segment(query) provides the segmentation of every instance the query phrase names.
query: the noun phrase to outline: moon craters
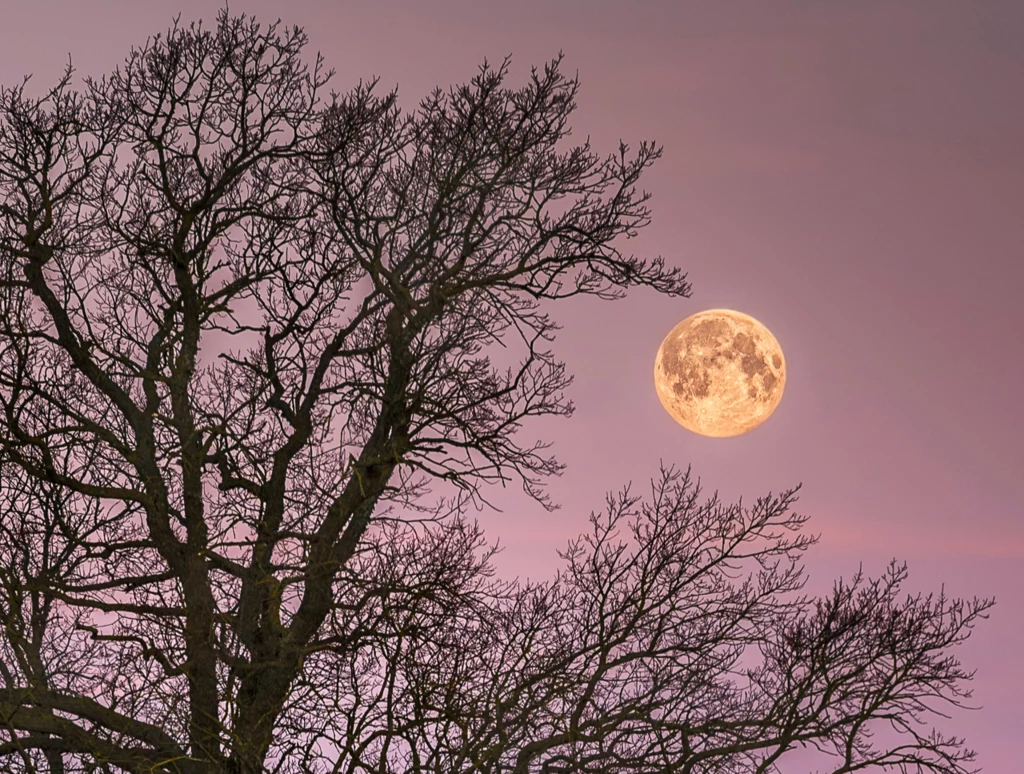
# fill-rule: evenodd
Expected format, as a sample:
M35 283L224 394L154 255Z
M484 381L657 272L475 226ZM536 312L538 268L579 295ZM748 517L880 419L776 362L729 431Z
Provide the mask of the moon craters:
M690 317L675 327L663 341L655 362L655 381L660 399L667 411L681 424L698 433L718 437L737 435L754 428L771 414L780 400L785 378L785 367L781 349L769 331L753 318L731 310L710 310Z

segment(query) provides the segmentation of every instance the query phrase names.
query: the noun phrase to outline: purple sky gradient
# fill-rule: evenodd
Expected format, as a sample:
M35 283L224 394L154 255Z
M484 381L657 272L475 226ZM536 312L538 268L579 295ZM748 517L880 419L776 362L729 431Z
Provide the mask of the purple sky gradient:
M232 0L230 10L304 26L336 74L338 92L377 74L384 92L398 84L400 104L409 111L433 88L468 82L485 56L492 64L513 53L509 85L522 87L532 65L542 65L563 50L565 72L580 71L581 86L570 141L590 140L600 155L652 138L665 147L664 156L642 179L652 198L653 223L621 248L683 266L695 288L691 300L674 300L635 290L623 301L573 300L552 307L563 330L553 347L574 375L575 417L537 421L524 434L549 439L568 470L548 488L562 509L550 515L515 491L491 493L504 512L479 514L490 538L507 547L496 562L500 575L552 578L567 540L588 529L587 514L603 506L605 492L629 482L643 492L661 460L694 469L707 491L745 501L804 482L799 508L822 541L808 553L809 591L820 593L859 567L876 576L893 556L910 562L909 590L997 598L997 607L957 655L976 675L975 712L956 712L943 729L965 735L985 773L1020 772L1019 733L1024 727L1021 637L1024 632L1024 410L1024 302L1024 99L1024 2L1007 1L694 2L518 0L504 4L455 0L355 2ZM738 309L767 324L785 350L789 372L783 403L764 427L736 439L703 439L677 426L658 403L652 381L653 356L666 332L685 316L714 306ZM103 75L151 33L164 31L176 12L213 23L220 2L5 0L0 28L0 82L11 85L33 71L37 88L53 83L70 53L79 74ZM785 771L804 771L794 758Z

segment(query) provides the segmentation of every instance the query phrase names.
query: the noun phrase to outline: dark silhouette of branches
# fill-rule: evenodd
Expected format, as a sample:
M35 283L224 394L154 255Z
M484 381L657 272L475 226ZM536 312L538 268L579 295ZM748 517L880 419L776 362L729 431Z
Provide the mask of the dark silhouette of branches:
M794 561L811 539L789 536L804 520L788 513L792 492L745 509L698 503L689 479L666 470L635 526L636 554L612 544L616 522L640 514L629 492L609 501L608 522L565 555L569 573L539 587L497 583L464 512L495 483L515 482L547 509L543 479L562 470L543 443L522 444L517 431L530 417L570 415L565 368L547 347L557 327L540 305L578 294L614 299L633 285L685 297L690 287L680 270L622 254L614 244L648 223L649 213L635 183L662 151L651 143L601 159L585 144L562 149L578 85L553 60L517 91L504 86L508 60L445 94L438 90L407 115L372 82L338 95L320 57L306 64L304 32L222 12L214 29L176 24L131 53L115 72L72 89L72 69L41 98L21 86L0 89L0 766L15 772L252 773L266 771L768 771L794 745L817 745L839 754L842 773L870 766L960 773L970 757L958 740L920 732L930 698L957 702L966 676L944 650L960 641L990 602L894 601L904 570L866 583L859 577L825 600L790 599L802 582ZM871 746L870 725L886 720L900 733L897 745ZM497 369L484 349L496 343L513 349L516 366ZM734 585L731 574L744 561L759 566L754 576ZM409 532L417 513L441 529ZM759 653L759 665L738 672L743 653ZM428 502L432 483L454 493Z

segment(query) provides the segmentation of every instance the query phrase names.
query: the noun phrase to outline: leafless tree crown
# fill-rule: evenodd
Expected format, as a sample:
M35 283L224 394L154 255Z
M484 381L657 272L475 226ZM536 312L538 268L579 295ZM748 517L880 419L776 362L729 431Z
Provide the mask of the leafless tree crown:
M895 598L904 569L865 584L860 577L821 601L793 596L803 583L796 559L813 540L795 534L804 519L789 512L794 491L745 508L700 502L688 475L664 469L647 504L624 492L565 555L569 571L546 585L498 584L465 509L495 482L515 481L547 509L543 480L562 469L543 443L523 444L517 431L529 417L571 414L565 369L548 348L557 327L542 307L578 293L613 299L633 285L686 297L690 287L680 270L622 254L615 245L650 220L637 180L662 151L648 142L601 159L585 144L563 149L578 85L559 72L561 54L518 91L504 87L509 60L447 93L437 90L408 115L373 82L334 94L321 58L303 62L304 32L222 12L214 28L178 24L132 52L115 72L73 89L71 69L41 98L22 85L0 89L0 757L8 772L254 773L259 772L767 772L793 746L817 745L838 755L836 774L868 767L961 774L971 757L958 740L919 730L931 699L958 702L966 675L944 649L959 642L991 603ZM898 731L898 743L873 746L870 733L882 721ZM516 365L499 369L484 350L511 345ZM637 549L613 543L617 524L630 517ZM738 584L733 574L744 562L757 570ZM427 502L432 481L452 494ZM744 652L758 663L737 672Z

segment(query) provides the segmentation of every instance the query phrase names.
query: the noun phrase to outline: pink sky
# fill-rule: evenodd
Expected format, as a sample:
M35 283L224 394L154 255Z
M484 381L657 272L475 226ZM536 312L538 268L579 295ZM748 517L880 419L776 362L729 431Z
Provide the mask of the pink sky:
M336 74L336 91L377 74L408 110L434 87L467 82L484 58L496 63L513 53L509 85L522 86L530 69L565 51L564 70L581 74L572 140L590 139L601 155L652 138L665 146L664 156L643 179L652 195L653 224L623 248L685 267L695 288L691 300L672 300L637 290L618 303L576 299L553 307L562 330L554 348L575 375L573 419L536 422L525 433L549 439L568 470L548 488L563 509L550 515L512 490L494 496L505 512L480 514L491 540L502 539L497 570L508 577L550 578L560 563L555 551L588 527L587 515L603 506L605 490L630 481L643 492L661 460L693 468L708 491L746 500L804 482L798 511L812 515L809 529L823 537L808 556L809 590L820 593L859 567L876 576L893 557L909 560L911 592L945 589L951 596L997 597L998 604L957 656L978 674L973 684L979 712L957 712L942 729L966 736L984 772L1019 772L1019 733L1024 727L1024 674L1019 656L1024 623L1024 453L1021 449L1024 317L1024 231L1020 225L1024 191L1024 2L1007 1L693 2L516 0L507 4L462 0L344 2L232 0L230 10L304 26ZM789 370L785 396L773 417L755 432L733 439L704 439L684 431L661 409L650 378L655 351L670 327L691 313L716 306L738 309L766 323L783 346ZM0 82L9 85L33 71L39 87L52 83L70 54L80 74L103 74L150 34L165 30L175 12L213 22L220 1L5 0L0 35Z

